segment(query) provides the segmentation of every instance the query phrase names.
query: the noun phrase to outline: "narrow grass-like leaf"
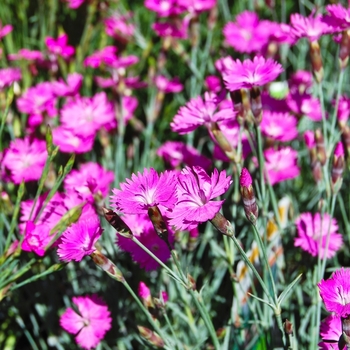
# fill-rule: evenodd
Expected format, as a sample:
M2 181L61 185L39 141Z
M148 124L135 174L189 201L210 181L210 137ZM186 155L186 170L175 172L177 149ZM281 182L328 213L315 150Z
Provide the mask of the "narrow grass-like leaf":
M297 284L300 279L302 275L303 274L299 274L284 290L280 295L278 298L278 304L282 304L284 300L288 295L291 291L293 287Z

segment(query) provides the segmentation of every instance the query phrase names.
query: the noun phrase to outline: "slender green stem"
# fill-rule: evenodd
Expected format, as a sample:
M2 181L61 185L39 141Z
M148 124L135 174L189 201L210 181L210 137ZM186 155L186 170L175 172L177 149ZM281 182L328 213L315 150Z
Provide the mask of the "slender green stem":
M264 164L263 147L261 134L260 127L256 126L257 146L258 159L259 167L260 178L261 196L261 201L265 206L265 195L266 191L265 187L264 168Z
M322 122L322 126L324 141L325 147L327 151L328 149L328 145L329 143L327 129L327 122L325 112L325 107L323 91L322 87L322 83L319 83L317 84L318 88L318 93L320 100L321 106Z

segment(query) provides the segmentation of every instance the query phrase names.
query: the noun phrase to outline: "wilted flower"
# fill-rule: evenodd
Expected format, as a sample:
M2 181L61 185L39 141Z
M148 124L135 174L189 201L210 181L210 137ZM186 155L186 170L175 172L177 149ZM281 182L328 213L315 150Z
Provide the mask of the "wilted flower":
M338 227L337 221L333 219L326 213L321 214L317 213L313 214L308 212L300 215L300 216L296 221L298 235L294 241L294 245L300 247L313 256L320 256L321 259L329 258L333 257L342 245L343 241L341 234L337 233ZM328 244L327 251L326 250L327 240Z
M97 346L104 337L106 333L111 327L112 320L107 305L95 295L82 297L73 297L72 299L79 313L78 313L72 308L67 308L60 318L60 324L63 329L72 334L75 335L76 342L84 349L91 349Z

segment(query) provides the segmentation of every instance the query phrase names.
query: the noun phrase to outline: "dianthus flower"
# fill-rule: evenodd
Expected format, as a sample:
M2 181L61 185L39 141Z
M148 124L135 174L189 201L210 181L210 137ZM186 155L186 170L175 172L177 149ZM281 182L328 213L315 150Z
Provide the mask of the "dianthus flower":
M177 93L182 91L183 90L183 86L180 82L178 78L175 78L171 80L167 79L165 76L159 75L155 77L155 84L159 91L166 93Z
M216 4L217 0L177 0L177 5L181 8L185 9L187 11L192 14L197 15L203 12L211 10Z
M77 73L67 74L67 81L65 82L61 79L58 81L52 83L52 89L54 93L56 96L65 97L73 97L77 95L82 85L83 80L83 76L81 74Z
M348 29L350 26L350 10L349 8L345 8L340 4L332 4L326 6L326 9L330 16L327 19L331 21L327 21L326 19L326 23L331 25L331 26L335 25L335 29L344 30Z
M24 139L16 139L10 143L9 147L5 152L2 162L2 167L9 172L8 178L16 184L20 184L23 179L25 182L39 180L42 174L48 154L47 153L45 141L35 139L31 141L28 136Z
M321 296L325 305L325 308L330 312L334 312L338 316L346 318L350 315L350 268L342 268L333 272L332 276L327 280L321 280L318 284ZM332 244L333 238L331 235L330 240L330 244Z
M129 227L135 237L163 262L166 262L171 256L167 243L157 235L152 223L147 215L141 214L137 214L135 215L123 215L122 219ZM129 253L134 261L147 271L156 270L160 265L147 253L134 242L130 239L117 234L117 244L121 250ZM174 232L168 228L168 240L170 245L172 245L174 241Z
M72 308L67 308L60 318L60 324L63 329L72 334L75 335L75 340L79 346L85 349L91 349L97 346L104 337L107 331L110 330L112 321L107 305L95 295L91 296L81 297L73 297L72 299L79 313L78 313Z
M176 20L173 20L169 22L156 22L152 24L152 28L156 33L159 37L166 37L182 39L187 39L188 35L189 18L185 17L184 19L177 18Z
M205 77L205 85L209 92L219 93L222 89L221 83L221 79L217 76L212 75Z
M132 17L132 13L128 13L125 15L115 12L112 16L107 18L104 20L105 30L106 34L120 41L124 42L130 40L134 34L135 29L135 25L133 23L129 23Z
M0 20L0 40L4 37L11 32L12 32L13 28L13 26L9 24L3 26Z
M184 168L177 177L176 192L177 203L169 215L170 219L169 223L180 230L192 229L198 226L198 224L212 219L220 210L224 200L213 201L215 198L226 192L232 182L230 176L226 177L226 172L221 170L220 174L216 168L210 178L204 169L198 166Z
M193 131L202 125L210 126L211 123L232 119L236 114L232 108L228 108L217 111L218 105L218 98L215 94L211 93L205 93L204 100L199 96L190 100L185 106L181 107L171 123L172 131L177 132L182 135Z
M25 232L24 234L24 238L21 245L21 249L24 251L33 252L40 256L44 256L45 252L46 252L46 248L51 241L54 237L52 234L50 237L50 228L46 223L39 224L35 224L31 221L27 221Z
M64 188L67 194L74 193L78 193L83 199L93 203L95 199L94 200L94 196L98 195L103 198L107 196L109 189L110 184L114 181L114 172L106 170L101 166L97 163L89 162L81 165L79 170L73 170L65 177L64 182Z
M31 50L24 48L22 49L20 49L17 54L10 54L9 53L8 58L10 61L15 60L23 60L32 61L43 62L44 60L44 56L42 52L37 50Z
M290 93L292 94L297 93L301 94L305 93L309 93L313 83L312 74L311 72L303 70L298 70L298 71L294 73L288 81Z
M103 231L100 225L97 215L94 217L76 222L66 229L60 238L60 242L58 245L57 253L60 259L64 261L69 262L73 260L77 262L81 261L85 256L92 254L95 250L95 244L100 237Z
M29 114L28 122L30 126L35 126L40 125L43 120L45 114L49 116L49 117L53 117L57 115L57 110L55 106L56 102L56 97L53 91L52 87L52 83L48 82L43 82L29 88L22 96L17 99L17 107L20 112L24 113Z
M322 112L320 102L317 98L311 95L306 93L301 94L298 92L293 93L289 93L287 97L286 102L290 110L297 115L301 116L305 115L310 119L314 121L318 121L322 120Z
M265 163L265 168L269 181L272 185L290 179L296 178L300 174L300 170L297 164L298 155L296 151L289 147L285 147L278 150L271 148L264 151Z
M78 8L83 4L85 0L64 0L68 3L68 7L73 9L77 9Z
M223 72L222 72L225 85L230 92L244 88L250 89L254 87L266 85L268 83L276 79L276 78L283 70L282 66L278 63L270 59L265 60L265 58L255 56L253 60L247 59L242 62L238 59L235 61L230 57L226 57L223 62L224 68Z
M190 166L199 166L205 169L209 169L211 165L211 161L207 158L199 153L196 148L192 147L181 142L173 141L166 141L157 151L157 156L163 157L164 161L168 164L173 168L181 166L182 164Z
M338 227L337 221L333 219L325 212L322 216L319 212L312 215L312 213L302 213L296 221L298 235L294 241L294 245L299 247L310 254L315 257L319 255L321 259L330 258L334 256L341 246L343 242L341 234L337 233ZM327 242L327 236L329 235L328 249L325 257L325 250Z
M319 14L315 16L313 12L309 17L305 17L298 13L290 15L290 24L292 29L292 34L298 39L305 37L309 39L310 43L316 41L323 35L330 33L331 27L322 20L322 16Z
M262 121L260 125L262 133L266 136L274 140L284 142L293 140L297 137L298 133L297 125L298 123L297 119L292 115L288 113L281 113L264 110L263 115Z
M318 344L320 350L341 350L338 345L339 340L342 335L342 322L339 316L333 314L329 316L321 322L320 327L320 335L323 341Z
M170 209L174 206L176 199L174 194L175 192L175 173L167 171L159 175L153 168L148 169L146 167L141 175L140 171L138 174L132 174L131 179L126 179L126 183L120 183L120 189L112 189L113 195L111 197L112 206L118 210L126 214L147 214L150 207L157 206L160 208Z
M55 39L51 37L46 37L45 42L49 52L57 56L61 56L65 59L69 59L70 57L74 55L75 51L74 47L68 45L68 38L67 34L62 34L56 39Z
M112 103L108 101L107 96L105 92L100 92L91 97L81 97L69 102L62 108L60 120L63 127L67 129L75 130L75 134L85 137L94 135L100 128L104 127L108 130L113 129L116 125L115 115Z
M349 118L350 112L350 98L349 98L346 96L341 96L338 102L337 118L339 125L343 127L346 125ZM334 100L333 104L337 103Z
M21 70L18 68L13 68L10 67L6 68L0 69L0 90L4 89L4 88L9 86L14 82L20 80L22 77Z
M97 68L102 64L112 65L116 60L117 62L117 55L116 57L117 48L114 46L107 46L103 48L103 49L95 51L93 54L85 58L84 62L84 66L89 66L93 68Z
M53 136L53 144L59 146L60 152L67 153L75 153L79 154L88 152L92 150L95 136L94 134L89 135L85 136L80 135L78 131L72 127L73 128L59 127L52 130Z
M154 12L156 12L159 17L168 17L178 15L184 11L184 9L181 9L178 5L178 1L176 0L145 0L144 6L148 9Z

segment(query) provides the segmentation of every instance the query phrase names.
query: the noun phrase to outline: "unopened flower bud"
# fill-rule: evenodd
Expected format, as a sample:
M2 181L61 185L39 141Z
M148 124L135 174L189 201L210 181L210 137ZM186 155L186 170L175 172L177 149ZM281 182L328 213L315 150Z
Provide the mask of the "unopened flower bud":
M327 160L326 152L324 140L322 133L320 129L316 129L315 134L316 146L317 156L322 166L325 165L325 164Z
M162 215L158 207L157 206L153 206L148 208L148 215L152 223L157 234L167 245L171 252L172 248L169 242L168 237L168 230L166 224Z
M218 123L212 123L211 130L211 132L220 148L225 154L229 159L238 164L240 160L238 159L236 151L232 148L231 144L230 144L225 136L222 132L217 124Z
M220 231L223 234L230 237L234 235L234 230L231 224L222 214L218 212L214 217L214 218L210 220L210 221L216 229Z
M347 125L346 125L343 130L342 136L342 140L344 145L346 149L347 158L348 157L350 157L350 127Z
M339 55L339 61L340 67L342 70L345 69L348 63L349 58L350 44L350 30L346 30L342 32L342 36L340 44Z
M147 285L143 282L141 281L139 284L138 290L138 294L142 300L142 301L146 308L154 307L154 306L151 295L150 290Z
M196 290L196 282L194 278L194 277L189 274L187 274L188 284L188 288L194 290Z
M253 187L252 184L252 180L251 176L249 172L246 168L243 168L240 177L240 190L243 202L244 208L245 213L248 220L254 225L256 224L256 221L258 217L258 207L256 203L256 200Z
M313 71L313 73L317 82L320 83L323 79L324 73L320 48L318 41L314 41L310 42L310 53L311 63Z
M189 231L189 235L187 245L187 250L189 251L193 251L197 245L198 241L199 235L198 227L194 228Z
M285 333L285 334L289 335L293 335L293 325L287 318L286 320L283 325L283 326Z
M133 234L131 230L126 224L115 212L110 209L104 208L102 208L104 215L106 219L109 223L112 226L116 229L117 233L124 237L131 239L133 238Z
M338 192L341 186L342 182L344 167L345 163L344 156L344 150L342 142L339 142L336 146L334 153L333 160L333 162L331 172L331 179L332 189L334 193Z
M137 326L141 336L142 337L148 341L148 342L154 346L159 348L163 348L165 344L161 337L158 334L147 328L142 326Z

